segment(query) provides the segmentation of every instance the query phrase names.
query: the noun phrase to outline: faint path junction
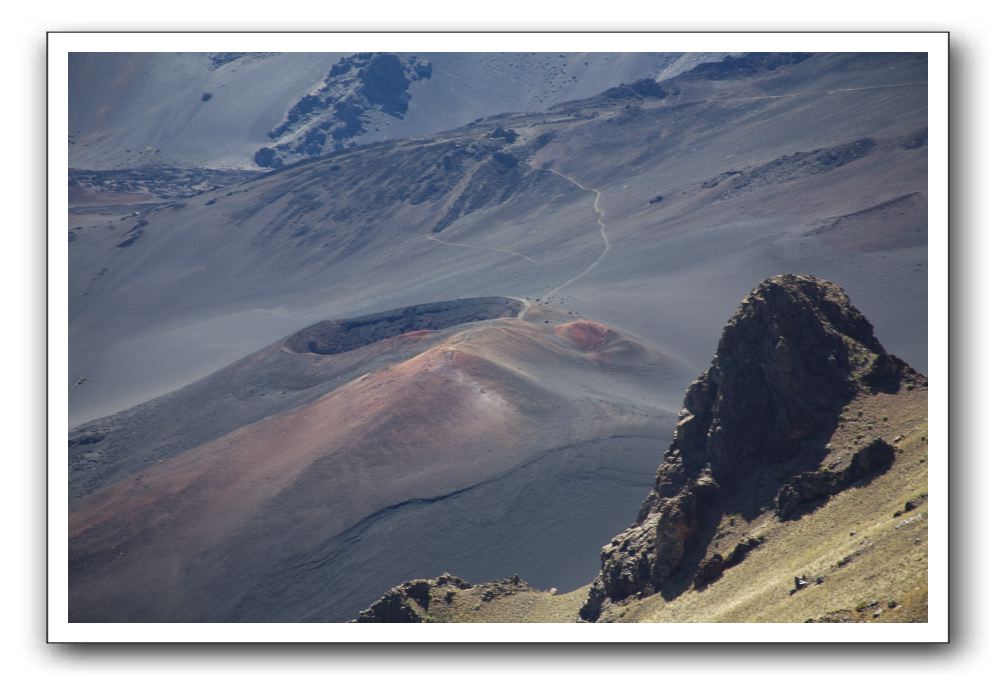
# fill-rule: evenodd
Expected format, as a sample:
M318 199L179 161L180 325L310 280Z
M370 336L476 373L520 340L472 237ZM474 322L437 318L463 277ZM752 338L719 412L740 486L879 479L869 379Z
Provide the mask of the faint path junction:
M426 234L425 237L430 240L437 243L450 246L470 248L501 252L507 253L524 259L534 264L541 264L540 262L528 256L512 250L502 248L468 244L457 243L440 240L431 234Z
M599 190L585 186L573 178L547 167L546 170L568 181L582 190L590 192L595 195L592 208L596 212L600 235L603 241L603 250L584 270L550 291L540 298L540 302L548 300L552 296L586 275L599 264L611 248L611 244L606 233L606 225L604 221L605 214L600 205L602 194Z

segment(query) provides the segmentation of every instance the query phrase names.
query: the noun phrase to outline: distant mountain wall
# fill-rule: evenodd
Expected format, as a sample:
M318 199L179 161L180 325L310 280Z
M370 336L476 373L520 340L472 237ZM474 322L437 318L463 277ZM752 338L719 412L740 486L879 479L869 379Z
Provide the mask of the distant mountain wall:
M118 169L164 165L246 169L277 166L357 144L440 132L495 113L540 111L556 103L588 96L622 82L655 76L680 56L672 53L436 53L405 54L280 53L252 52L244 53L80 53L70 55L70 166L83 169Z

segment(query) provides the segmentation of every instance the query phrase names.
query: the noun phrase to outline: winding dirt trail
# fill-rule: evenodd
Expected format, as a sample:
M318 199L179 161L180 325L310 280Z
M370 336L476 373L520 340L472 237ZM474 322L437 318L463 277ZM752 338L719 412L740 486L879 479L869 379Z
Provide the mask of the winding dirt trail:
M605 213L601 206L602 193L597 189L585 186L575 179L550 168L544 169L568 181L580 189L590 192L595 195L592 207L598 216L597 220L604 245L602 252L581 272L542 296L540 300L545 301L560 291L584 277L594 269L611 249L611 243L606 234ZM695 103L721 103L786 98L818 94L830 95L840 93L926 85L925 81L898 84L836 89L820 91L808 91L777 95L764 95L749 97L706 99Z
M545 301L555 294L582 278L598 265L612 247L606 233L605 214L600 205L602 194L599 190L585 186L573 178L548 167L546 170L568 181L580 189L590 192L595 195L592 207L597 215L597 222L599 226L599 233L603 240L603 250L584 270L542 296L540 300Z

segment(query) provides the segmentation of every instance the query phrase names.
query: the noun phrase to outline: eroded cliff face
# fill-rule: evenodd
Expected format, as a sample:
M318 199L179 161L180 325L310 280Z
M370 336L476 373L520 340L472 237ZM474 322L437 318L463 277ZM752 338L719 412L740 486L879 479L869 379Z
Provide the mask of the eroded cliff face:
M886 353L874 335L872 326L852 304L839 286L812 276L782 275L766 280L747 296L725 327L710 368L688 387L673 440L658 471L656 485L640 509L636 523L603 547L601 570L580 613L583 620L597 620L605 603L657 592L678 594L689 584L703 582L736 560L699 560L722 512L757 513L778 504L777 516L784 519L797 516L802 509L889 466L892 456L880 438L855 451L849 467L838 475L813 472L827 453L826 442L836 426L841 409L859 393L891 392L925 386L927 380L899 359ZM744 542L739 558L762 542Z

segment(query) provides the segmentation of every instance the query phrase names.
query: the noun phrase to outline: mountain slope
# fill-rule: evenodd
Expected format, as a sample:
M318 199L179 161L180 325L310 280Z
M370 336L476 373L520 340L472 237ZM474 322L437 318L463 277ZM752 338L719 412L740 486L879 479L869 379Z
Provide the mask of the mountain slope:
M258 169L260 165L272 167L354 144L435 133L496 113L538 111L556 103L588 96L618 83L657 75L666 65L678 70L677 54L617 53L467 53L361 54L303 53L75 53L70 56L70 166L83 169L123 169L163 165L190 168Z
M925 303L926 273L926 64L922 56L906 54L817 54L801 60L764 55L695 66L673 78L610 91L542 113L504 115L429 137L365 145L136 215L90 220L73 232L70 272L71 416L73 424L114 412L178 388L294 330L328 316L349 316L465 295L539 298L635 333L679 362L700 363L710 355L701 337L723 322L728 306L760 279L790 268L840 280L873 320L892 350L926 371ZM133 245L120 247L137 229L142 235ZM682 389L670 392L676 407Z
M479 298L424 305L311 326L177 392L74 430L70 436L70 616L77 621L259 621L344 620L372 601L384 587L438 567L443 559L460 559L469 577L481 581L512 560L544 582L579 585L597 569L596 542L626 521L625 503L643 492L669 419L660 383L681 373L665 356L608 326L508 298ZM563 520L563 500L588 515L584 524ZM565 551L577 553L566 567L560 560Z

